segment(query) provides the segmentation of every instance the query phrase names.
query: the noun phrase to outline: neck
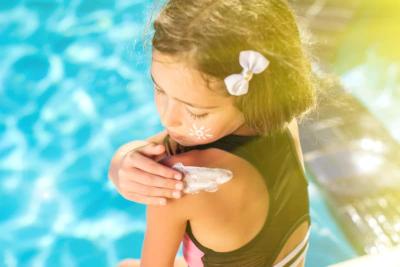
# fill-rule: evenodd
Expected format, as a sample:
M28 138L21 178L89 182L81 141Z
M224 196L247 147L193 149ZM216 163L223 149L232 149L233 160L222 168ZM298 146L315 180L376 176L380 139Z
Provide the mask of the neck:
M239 135L249 136L260 135L253 130L254 129L249 128L246 124L242 124L240 127L230 134Z

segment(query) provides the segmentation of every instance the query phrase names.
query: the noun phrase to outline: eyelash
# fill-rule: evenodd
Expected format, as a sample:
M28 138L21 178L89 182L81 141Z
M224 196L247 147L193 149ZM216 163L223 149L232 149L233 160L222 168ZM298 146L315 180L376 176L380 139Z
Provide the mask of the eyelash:
M188 112L189 114L192 118L197 119L201 119L207 116L209 114L207 113L199 115L193 113L189 111Z
M191 112L188 109L187 111L192 118L197 119L201 119L207 116L208 114L208 113L197 115L199 114L195 114ZM157 94L161 94L164 92L160 90L155 87L154 88Z

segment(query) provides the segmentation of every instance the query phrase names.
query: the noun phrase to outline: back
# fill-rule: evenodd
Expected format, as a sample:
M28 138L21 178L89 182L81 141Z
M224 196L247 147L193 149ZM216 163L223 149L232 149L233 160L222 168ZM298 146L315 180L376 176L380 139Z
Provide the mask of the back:
M246 184L239 181L227 187L232 187L231 195L235 201L228 202L226 208L214 216L210 214L197 224L192 225L188 221L184 242L184 256L191 267L202 266L271 266L285 243L296 228L305 221L310 225L307 183L292 138L288 129L270 136L247 136L229 135L212 143L190 147L183 147L178 145L177 154L194 149L203 149L216 148L221 152L232 156L233 161L237 156L236 164L240 164L241 160L244 168L252 174L247 182L252 185L246 188L255 195L244 195ZM207 229L203 225L212 225L213 217L217 218L214 225L221 225L221 219L224 213L232 219L227 224L226 229L222 227L215 229L211 227ZM288 262L286 258L282 263L289 264L304 254L307 246L303 244ZM227 252L225 247L217 247L222 239L232 246ZM254 216L259 211L255 221L242 219L246 216ZM239 247L234 247L235 242L243 244ZM232 203L236 206L228 211L227 210ZM211 232L215 234L215 239L209 237ZM238 219L236 225L234 220L235 216L234 211ZM254 210L250 210L251 204L252 202ZM240 240L240 235L246 238Z

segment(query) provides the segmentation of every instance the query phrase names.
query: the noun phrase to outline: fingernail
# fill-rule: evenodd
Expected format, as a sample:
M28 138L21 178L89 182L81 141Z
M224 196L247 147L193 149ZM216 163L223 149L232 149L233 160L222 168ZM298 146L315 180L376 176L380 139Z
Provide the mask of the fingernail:
M175 186L176 189L178 190L182 190L183 188L183 184L181 183L177 183Z
M174 191L172 195L173 195L174 198L179 198L180 196L180 192L176 191Z
M180 180L182 176L180 175L182 174L175 174L174 177L175 179Z
M165 199L161 199L160 201L160 205L166 205L166 200Z

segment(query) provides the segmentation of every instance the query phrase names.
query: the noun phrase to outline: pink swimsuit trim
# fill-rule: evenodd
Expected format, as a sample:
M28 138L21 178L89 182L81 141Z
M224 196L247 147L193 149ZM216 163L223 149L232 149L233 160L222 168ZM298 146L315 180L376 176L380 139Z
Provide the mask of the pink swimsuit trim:
M204 266L201 259L202 258L204 254L193 242L190 238L187 233L184 234L183 243L183 255L186 261L190 267L204 267Z

